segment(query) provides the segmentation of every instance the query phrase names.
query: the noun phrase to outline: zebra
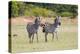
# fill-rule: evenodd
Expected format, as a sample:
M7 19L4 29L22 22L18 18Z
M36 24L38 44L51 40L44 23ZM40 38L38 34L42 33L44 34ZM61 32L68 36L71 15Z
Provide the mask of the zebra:
M51 24L47 22L44 24L42 28L43 28L43 32L45 33L45 42L47 42L47 37L48 33L51 33L52 35L52 41L54 38L54 33L56 33L56 37L58 41L57 31L55 30L59 27L58 26L62 25L61 24L60 18L62 17L58 16L57 15L56 19L55 19L53 24Z
M40 23L40 17L36 17L36 18L34 22L35 23L28 23L26 28L28 33L29 41L29 43L33 43L34 35L35 33L37 37L37 43L38 41L38 30Z

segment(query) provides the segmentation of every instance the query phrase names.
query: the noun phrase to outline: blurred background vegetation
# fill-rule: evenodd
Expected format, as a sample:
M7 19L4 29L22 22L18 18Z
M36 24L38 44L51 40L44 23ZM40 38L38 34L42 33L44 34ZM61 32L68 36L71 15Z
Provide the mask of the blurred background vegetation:
M74 18L78 15L77 11L78 13L78 6L77 5L73 5L61 4L55 4L45 3L41 3L29 2L15 1L10 1L9 4L9 18L13 17L24 16L36 16L49 17L54 17L58 15L62 16L63 17L69 17Z

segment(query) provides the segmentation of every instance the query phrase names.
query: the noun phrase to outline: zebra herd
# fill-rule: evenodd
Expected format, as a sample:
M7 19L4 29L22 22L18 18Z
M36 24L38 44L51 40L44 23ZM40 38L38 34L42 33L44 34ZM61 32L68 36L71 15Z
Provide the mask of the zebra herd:
M29 43L33 43L34 38L34 34L36 34L37 40L38 43L38 31L40 25L42 28L43 33L45 33L45 42L47 42L47 37L48 33L51 33L52 35L52 41L54 38L54 33L56 33L56 37L58 41L57 31L55 30L59 27L58 26L62 25L61 24L60 18L62 17L58 16L54 19L54 23L51 24L47 22L44 23L46 24L41 24L40 21L41 23L40 17L36 17L35 21L33 22L35 23L28 23L26 28L28 33L29 41Z

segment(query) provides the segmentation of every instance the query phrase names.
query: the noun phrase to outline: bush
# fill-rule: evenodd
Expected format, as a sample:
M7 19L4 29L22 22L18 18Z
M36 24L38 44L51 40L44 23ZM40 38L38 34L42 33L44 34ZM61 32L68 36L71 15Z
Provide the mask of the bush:
M73 16L72 13L68 12L62 12L60 15L63 17L69 17Z
M45 17L50 16L54 16L55 15L53 11L43 8L35 7L36 8L32 8L28 10L29 9L25 10L25 16L41 16Z
M18 3L14 1L13 0L11 7L11 15L12 17L16 17L19 16L18 12L19 10Z

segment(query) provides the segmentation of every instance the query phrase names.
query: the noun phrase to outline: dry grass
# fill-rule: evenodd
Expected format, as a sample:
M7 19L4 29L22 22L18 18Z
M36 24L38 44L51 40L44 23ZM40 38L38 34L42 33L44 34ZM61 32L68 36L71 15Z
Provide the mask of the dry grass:
M59 40L58 39L57 41L55 36L54 41L52 41L52 36L50 33L48 36L48 41L49 42L45 43L44 38L44 33L42 33L42 28L40 27L38 32L39 34L39 43L37 43L36 38L36 37L35 35L34 42L35 43L30 44L29 41L26 29L26 26L28 22L33 22L34 20L35 19L24 18L20 17L22 18L11 19L12 24L11 31L12 37L11 35L12 41L12 52L15 52L13 53L18 52L24 52L39 51L43 51L47 50L45 51L50 50L57 50L72 49L76 49L78 46L77 47L78 43L77 45L78 33L78 28L76 27L78 27L77 23L77 19L74 19L70 20L72 19L62 18L61 21L62 25L61 26L58 30L58 34ZM47 21L51 23L55 20L53 19L46 19L43 21ZM17 36L15 37L12 35L17 34Z

